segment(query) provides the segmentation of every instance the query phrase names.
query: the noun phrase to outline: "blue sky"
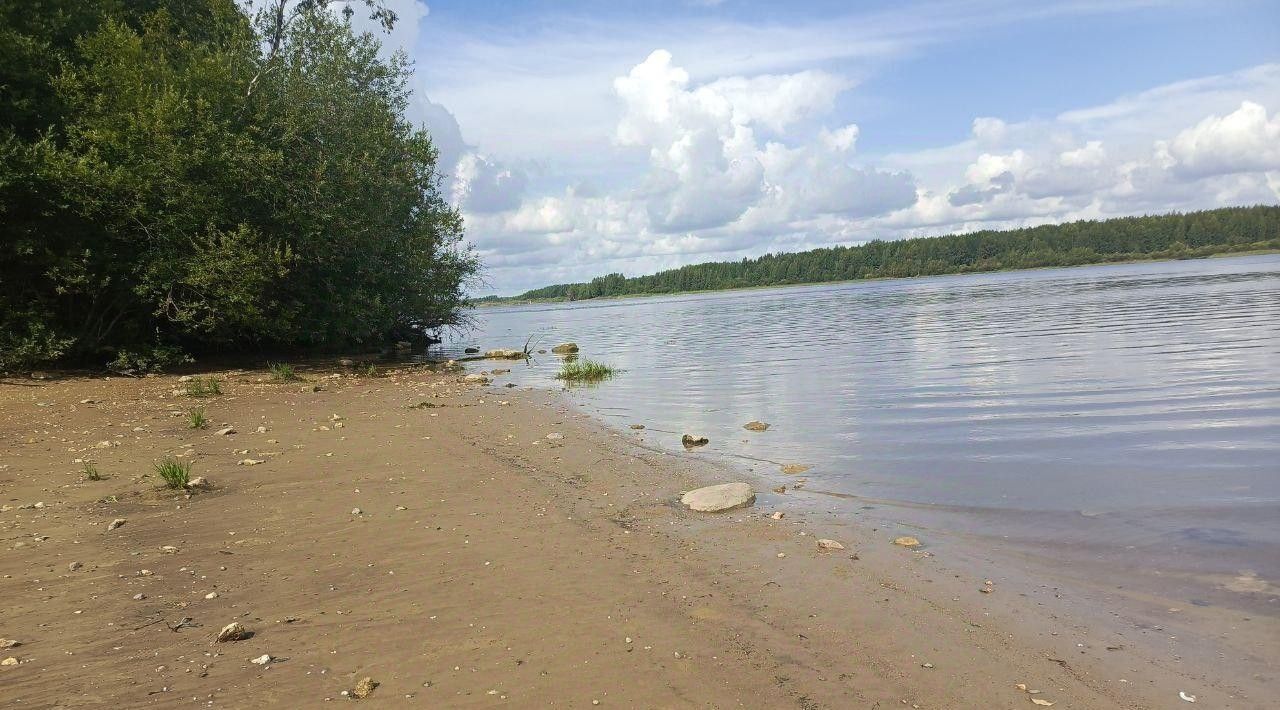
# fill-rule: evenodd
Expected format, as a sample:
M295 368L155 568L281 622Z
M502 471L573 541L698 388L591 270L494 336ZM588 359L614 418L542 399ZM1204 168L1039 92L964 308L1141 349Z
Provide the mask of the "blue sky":
M860 241L1224 205L1280 202L1280 3L1257 1L1087 0L924 2L486 2L390 0L403 19L385 44L405 49L416 61L414 119L428 126L441 149L445 186L467 220L469 238L487 262L488 292L505 293L617 271L633 275L693 262Z

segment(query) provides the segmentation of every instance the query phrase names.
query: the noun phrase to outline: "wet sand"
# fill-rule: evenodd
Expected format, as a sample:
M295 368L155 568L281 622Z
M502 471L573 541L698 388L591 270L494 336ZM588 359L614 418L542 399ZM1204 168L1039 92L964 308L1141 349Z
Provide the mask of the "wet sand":
M0 381L0 598L0 637L22 643L0 652L0 694L10 707L313 707L339 701L366 676L380 684L364 702L393 707L567 707L1036 708L1160 708L1181 706L1179 691L1196 695L1198 707L1255 708L1274 706L1277 617L1248 617L1217 608L1165 611L1163 624L1135 618L1096 619L1048 576L1003 574L1016 550L998 563L955 544L936 544L929 530L901 530L821 503L793 504L794 493L761 493L754 507L716 515L685 512L675 501L688 488L741 477L697 457L662 455L644 442L662 432L614 433L574 411L555 393L462 383L461 375L406 369L371 378L313 368L304 383L271 384L263 372L220 372L222 395L199 400L185 397L176 377ZM159 487L151 464L177 454L212 485L189 496ZM254 634L241 642L213 643L217 630L235 621ZM187 429L186 411L203 405L211 422L205 430ZM92 460L107 478L84 481L79 460ZM905 533L926 543L917 551L891 544ZM844 551L819 552L818 538L838 539Z

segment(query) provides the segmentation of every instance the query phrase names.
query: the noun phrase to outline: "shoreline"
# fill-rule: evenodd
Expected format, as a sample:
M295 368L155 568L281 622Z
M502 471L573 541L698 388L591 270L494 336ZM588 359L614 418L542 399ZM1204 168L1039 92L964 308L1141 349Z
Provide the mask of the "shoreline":
M556 706L681 707L1032 707L1036 697L1064 708L1167 707L1185 690L1210 707L1263 708L1270 677L1234 678L1224 675L1239 658L1186 668L1181 659L1206 660L1165 639L1167 658L1150 657L1132 638L1164 639L1165 630L1116 621L1115 628L1079 623L1056 589L1031 579L1004 579L981 562L917 531L926 546L915 551L891 544L898 531L810 506L794 510L766 487L752 507L717 515L691 513L675 503L684 489L740 478L713 462L653 450L582 412L555 391L467 385L461 376L408 367L369 377L305 368L307 383L271 384L260 371L218 372L225 394L198 401L177 394L177 378L77 378L0 383L1 529L5 543L0 590L11 601L0 635L23 644L0 653L20 660L0 672L14 707L121 705L297 706L338 700L365 675L380 683L371 699L400 706ZM161 491L147 474L153 460L178 454L214 487L191 496ZM211 634L235 620L255 634L246 641L212 645ZM186 430L181 417L190 406L204 406L212 422L208 430ZM76 458L96 461L107 480L82 481ZM817 538L838 539L844 551L818 552ZM200 626L171 631L163 625L187 617ZM248 661L264 653L279 659L260 666Z
M476 308L494 308L515 306L618 301L636 299L777 289L913 280L953 276L967 276L1107 266L1231 258L1280 254L1280 249L1256 249L1236 252L1230 251L1215 252L1197 257L1157 257L1146 259L1124 259L1113 261L1088 262L1083 264L954 272L902 277L880 277L737 287L731 288L679 291L666 293L623 294L571 301L565 298L519 300L514 298L507 300L473 302Z

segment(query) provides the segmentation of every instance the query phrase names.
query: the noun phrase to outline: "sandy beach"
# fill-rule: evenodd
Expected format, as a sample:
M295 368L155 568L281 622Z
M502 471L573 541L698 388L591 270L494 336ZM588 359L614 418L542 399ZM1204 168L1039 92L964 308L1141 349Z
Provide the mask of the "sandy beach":
M1153 618L1096 620L1048 578L1002 576L976 556L952 555L923 532L874 527L812 507L783 505L793 493L760 488L755 506L718 514L694 513L678 505L682 491L742 479L742 474L650 447L660 421L641 431L613 431L583 416L555 392L464 382L462 374L408 368L361 376L335 366L300 369L303 382L273 383L264 371L218 371L221 394L194 400L175 374L141 379L68 376L0 381L0 595L5 601L0 620L0 705L17 708L128 707L312 707L354 701L389 707L866 708L1171 708L1255 708L1274 707L1276 616L1242 617L1223 610L1152 610ZM209 483L190 492L163 488L152 466L171 455ZM218 630L236 621L252 636L217 644ZM1230 640L1230 646L1180 645L1183 633ZM210 423L203 429L189 429L187 412L203 406ZM377 684L362 700L348 695L367 677ZM892 544L905 533L922 538L918 550ZM104 479L85 480L84 461L93 462ZM818 539L836 539L845 549L820 551Z

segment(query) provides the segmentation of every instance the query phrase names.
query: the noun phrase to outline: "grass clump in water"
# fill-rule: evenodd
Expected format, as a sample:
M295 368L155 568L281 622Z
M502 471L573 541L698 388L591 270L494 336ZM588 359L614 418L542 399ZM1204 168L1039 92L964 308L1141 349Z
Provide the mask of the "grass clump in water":
M171 457L154 465L156 472L170 489L184 489L190 481L191 462L180 462Z
M188 424L190 429L203 429L207 427L208 421L203 407L199 407L188 411Z
M597 382L614 377L617 371L605 364L590 360L580 360L564 363L560 371L555 378L567 382Z
M301 381L302 379L291 365L286 363L268 363L268 368L273 382L284 383Z
M99 481L104 480L104 477L93 462L85 462L83 465L83 473L86 480L93 481Z
M219 383L215 377L209 377L205 378L196 378L186 383L186 396L200 398L223 394Z

